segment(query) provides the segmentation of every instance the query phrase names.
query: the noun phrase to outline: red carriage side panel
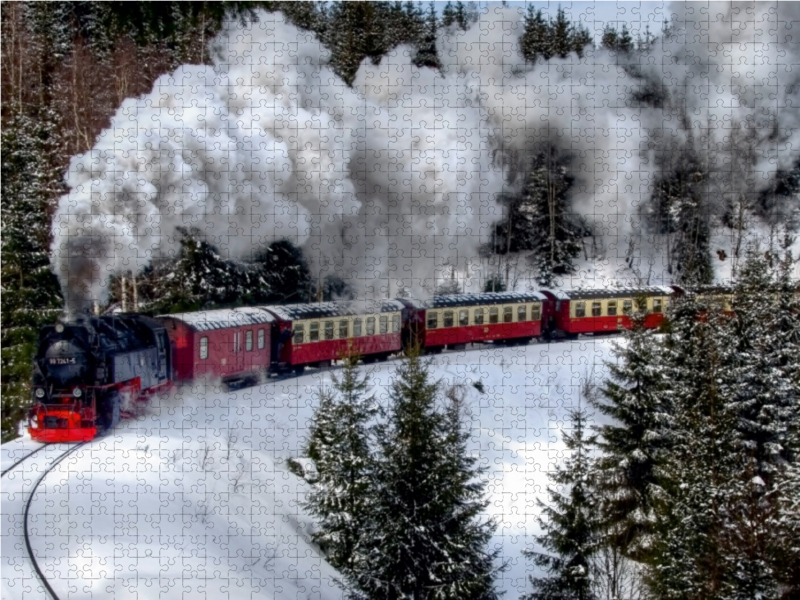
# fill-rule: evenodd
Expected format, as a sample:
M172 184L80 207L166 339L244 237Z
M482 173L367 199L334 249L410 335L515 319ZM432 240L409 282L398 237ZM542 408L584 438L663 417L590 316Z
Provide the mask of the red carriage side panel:
M237 309L208 311L170 315L161 317L168 331L173 349L175 379L179 381L191 380L204 376L231 380L265 371L269 368L271 361L270 329L273 319L271 315L258 309L241 308Z
M337 360L354 351L366 358L384 356L401 351L403 334L402 304L394 301L381 301L371 308L364 309L355 304L336 302L265 307L276 319L273 331L273 353L277 358L275 368L299 367Z

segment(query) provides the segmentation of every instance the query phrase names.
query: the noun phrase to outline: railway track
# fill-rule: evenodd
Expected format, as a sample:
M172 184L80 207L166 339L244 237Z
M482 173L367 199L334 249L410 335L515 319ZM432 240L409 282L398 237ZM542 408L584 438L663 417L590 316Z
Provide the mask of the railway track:
M46 447L46 445L43 445L38 448L27 454L15 462L8 468L2 471L0 477L4 477L22 463L36 454Z
M22 513L22 531L27 558L34 572L49 596L55 600L59 600L59 596L53 588L40 566L33 549L32 540L36 537L32 535L29 523L31 515L31 508L38 489L50 473L69 456L74 452L90 442L85 442L78 444L72 445L59 455L46 466L24 499L24 509ZM44 445L27 454L3 471L3 476L15 470L36 454L48 447L52 449L52 445Z

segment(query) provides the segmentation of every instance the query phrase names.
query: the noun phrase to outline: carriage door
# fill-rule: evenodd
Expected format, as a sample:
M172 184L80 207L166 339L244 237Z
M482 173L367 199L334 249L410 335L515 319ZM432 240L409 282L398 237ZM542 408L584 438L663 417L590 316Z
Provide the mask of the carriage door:
M234 332L233 345L233 362L232 366L236 373L244 370L244 333L241 329Z

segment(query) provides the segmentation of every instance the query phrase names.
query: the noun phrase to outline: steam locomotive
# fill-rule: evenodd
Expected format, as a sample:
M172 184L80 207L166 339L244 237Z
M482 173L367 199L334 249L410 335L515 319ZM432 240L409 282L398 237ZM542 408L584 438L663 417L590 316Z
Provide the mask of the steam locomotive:
M138 314L105 315L47 326L41 330L35 359L28 427L31 436L39 442L66 442L87 441L110 432L137 402L177 384L208 377L232 386L252 384L264 376L303 372L306 367L324 367L348 353L356 352L368 363L402 352L410 344L417 344L428 353L463 348L472 343L525 344L535 339L574 338L581 334L611 333L632 326L631 312L645 312L645 327L660 327L668 304L680 288L650 287L633 289L486 293L439 296L424 302L401 299L379 301L369 304L332 302L278 306L247 307L165 315L153 318Z

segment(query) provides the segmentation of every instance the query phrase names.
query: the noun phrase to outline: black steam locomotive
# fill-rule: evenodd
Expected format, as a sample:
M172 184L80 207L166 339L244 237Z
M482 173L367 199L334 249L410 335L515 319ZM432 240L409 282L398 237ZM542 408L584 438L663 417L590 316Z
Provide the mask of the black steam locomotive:
M171 367L170 342L165 328L159 321L137 314L118 315L82 318L74 322L58 324L42 328L34 361L33 392L34 402L29 415L29 429L33 438L42 442L85 441L110 431L118 422L131 401L170 385Z

